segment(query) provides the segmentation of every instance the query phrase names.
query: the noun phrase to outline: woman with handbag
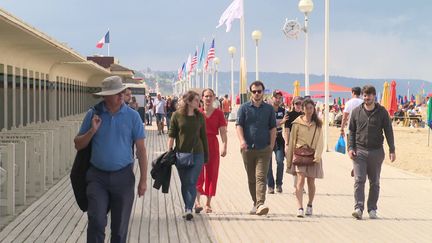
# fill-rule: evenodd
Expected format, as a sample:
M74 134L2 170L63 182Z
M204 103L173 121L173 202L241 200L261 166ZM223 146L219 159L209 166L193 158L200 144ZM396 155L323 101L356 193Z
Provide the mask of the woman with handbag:
M188 91L182 98L179 104L177 111L173 113L170 124L168 144L169 151L173 149L174 141L175 139L176 151L176 165L181 182L181 190L183 199L185 206L185 213L183 216L186 220L190 220L193 218L192 211L196 195L196 186L197 180L202 168L203 164L208 161L208 147L207 140L205 119L201 112L198 109L200 101L200 97L199 94L193 91Z
M216 99L214 91L208 88L203 90L202 95L203 107L201 111L205 117L206 123L206 129L209 148L209 161L203 167L196 186L197 190L197 196L195 206L195 212L199 213L203 208L200 203L200 196L204 194L207 198L205 208L205 213L212 213L211 203L211 199L215 196L218 177L220 156L225 157L227 150L227 123L222 110L216 108L214 105ZM220 152L219 145L217 135L220 134L222 141L222 147Z
M303 100L303 108L304 114L297 118L293 123L289 144L288 151L286 155L287 167L287 172L297 176L296 195L298 208L297 217L304 217L305 214L309 216L313 214L312 206L316 190L315 183L315 178L323 178L322 156L323 148L322 122L318 117L313 100L309 99ZM305 213L303 207L303 191L305 180L307 180L308 188L308 195L309 199Z

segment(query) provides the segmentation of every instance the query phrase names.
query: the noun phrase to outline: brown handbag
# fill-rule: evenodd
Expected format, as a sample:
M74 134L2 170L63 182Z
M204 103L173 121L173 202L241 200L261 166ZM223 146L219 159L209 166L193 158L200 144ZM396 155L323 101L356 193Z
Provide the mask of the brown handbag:
M307 166L315 164L314 159L315 149L312 148L308 145L306 144L294 149L294 154L293 165L302 166ZM311 145L312 147L314 139L316 133L317 127L315 127L315 129L312 140Z

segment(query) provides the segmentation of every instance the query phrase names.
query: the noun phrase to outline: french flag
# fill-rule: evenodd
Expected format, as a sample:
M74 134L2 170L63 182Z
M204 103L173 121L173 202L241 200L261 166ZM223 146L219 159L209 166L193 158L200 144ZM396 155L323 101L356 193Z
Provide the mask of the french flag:
M104 44L109 43L110 43L109 31L108 31L97 44L96 47L98 48L102 48Z

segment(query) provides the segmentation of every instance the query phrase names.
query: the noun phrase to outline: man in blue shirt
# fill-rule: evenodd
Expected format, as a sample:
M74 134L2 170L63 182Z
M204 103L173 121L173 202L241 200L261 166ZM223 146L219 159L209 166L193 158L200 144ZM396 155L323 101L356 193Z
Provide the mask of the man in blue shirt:
M276 132L276 123L275 114L272 106L263 102L264 84L260 81L255 81L250 85L249 89L252 94L250 101L243 104L239 109L237 116L236 127L237 133L240 143L240 147L248 179L249 190L254 204L250 213L258 215L266 215L270 209L264 205L266 190L266 182L271 154L275 144Z
M107 222L107 212L111 210L111 242L126 242L128 227L134 196L135 177L133 171L133 164L132 145L135 144L140 168L140 179L138 185L138 195L143 196L146 190L147 170L147 155L144 141L145 137L144 128L139 114L124 103L124 92L126 88L122 83L121 77L112 76L102 80L102 91L94 94L103 97L101 113L97 114L92 110L88 111L84 119L79 132L74 140L76 149L81 150L91 143L92 151L90 161L91 165L86 175L87 184L88 214L87 242L104 242L105 236L105 229Z

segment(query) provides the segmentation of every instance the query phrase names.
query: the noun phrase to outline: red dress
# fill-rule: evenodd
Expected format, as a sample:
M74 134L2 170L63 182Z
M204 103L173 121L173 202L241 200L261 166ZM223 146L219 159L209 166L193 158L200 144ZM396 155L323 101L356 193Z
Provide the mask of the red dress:
M209 159L207 163L203 166L197 182L196 187L197 191L202 195L211 196L215 196L218 177L219 166L220 158L219 145L217 136L219 133L219 128L227 125L223 112L219 109L215 109L212 114L208 117L206 116L204 111L202 109L201 111L204 115L206 122L206 128L208 144L209 152Z

